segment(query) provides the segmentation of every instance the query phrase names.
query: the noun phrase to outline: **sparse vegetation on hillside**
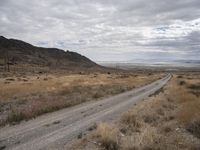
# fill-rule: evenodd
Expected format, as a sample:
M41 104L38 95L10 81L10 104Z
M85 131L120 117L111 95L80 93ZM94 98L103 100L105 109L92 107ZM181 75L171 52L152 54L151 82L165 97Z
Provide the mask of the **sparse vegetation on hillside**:
M66 51L55 48L45 48L37 47L25 42L19 40L13 39L8 39L4 37L0 36L0 71L11 71L15 72L16 71L20 72L27 71L32 71L32 72L36 71L41 68L44 70L48 71L50 69L56 70L59 69L68 69L72 70L74 68L84 68L84 69L96 67L101 67L96 64L87 58L86 57L74 52Z

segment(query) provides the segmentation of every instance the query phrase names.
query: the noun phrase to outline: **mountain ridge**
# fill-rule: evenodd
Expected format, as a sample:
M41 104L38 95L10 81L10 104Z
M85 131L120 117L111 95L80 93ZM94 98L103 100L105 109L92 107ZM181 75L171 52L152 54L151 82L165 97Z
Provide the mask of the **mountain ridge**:
M7 57L9 63L14 64L25 64L36 65L53 67L71 67L75 66L80 67L93 67L97 66L97 64L86 57L75 52L69 51L70 50L65 51L61 49L55 48L50 48L38 47L23 41L16 39L8 39L3 36L0 36L0 64L4 64L5 57Z

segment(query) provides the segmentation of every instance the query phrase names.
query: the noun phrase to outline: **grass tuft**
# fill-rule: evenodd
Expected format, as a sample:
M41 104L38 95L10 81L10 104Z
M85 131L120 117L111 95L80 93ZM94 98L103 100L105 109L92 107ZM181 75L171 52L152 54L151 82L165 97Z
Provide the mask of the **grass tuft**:
M133 129L137 129L141 127L142 126L141 122L137 119L136 115L131 112L127 112L123 114L121 118L121 121L122 123L127 125Z
M100 123L97 128L96 133L97 138L98 136L98 140L102 146L103 147L107 150L117 150L119 149L118 138L118 129L113 126L113 125L105 123Z

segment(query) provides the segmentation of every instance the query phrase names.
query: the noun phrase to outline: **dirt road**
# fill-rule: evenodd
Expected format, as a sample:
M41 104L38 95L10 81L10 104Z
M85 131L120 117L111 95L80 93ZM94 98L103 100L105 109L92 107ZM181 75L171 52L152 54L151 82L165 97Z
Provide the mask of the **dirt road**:
M64 144L76 137L81 133L87 130L91 126L95 123L102 121L106 121L110 120L115 119L123 112L127 111L131 106L147 97L164 86L171 77L172 76L168 75L167 76L148 85L138 88L132 90L112 97L95 102L89 102L69 108L65 109L52 113L47 114L32 120L22 123L18 125L8 127L4 127L0 129L0 149L26 150L51 149L63 149Z

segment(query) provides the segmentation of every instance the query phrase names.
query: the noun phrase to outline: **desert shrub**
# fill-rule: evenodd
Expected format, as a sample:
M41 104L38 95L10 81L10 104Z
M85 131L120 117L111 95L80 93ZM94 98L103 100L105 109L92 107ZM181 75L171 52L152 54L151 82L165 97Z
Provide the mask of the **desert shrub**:
M27 118L27 117L23 112L16 110L12 110L9 114L7 118L7 122L10 123L17 123Z
M74 93L81 93L84 89L86 91L88 87L84 87L80 85L76 85L69 88L70 87L67 87L63 88L62 90L58 92L58 95L62 95L62 96Z
M179 80L179 85L185 85L187 83L185 81L181 80L180 82Z
M98 140L101 144L106 150L117 150L119 149L118 138L118 129L113 126L113 125L105 123L100 123L97 128L96 133L96 137L97 135Z
M81 132L80 132L77 137L79 139L81 139L83 137L83 133Z
M72 91L71 89L67 88L63 88L62 90L58 92L59 93L57 94L62 96L70 94Z
M27 82L29 80L27 79L22 79L22 81Z
M96 129L97 128L97 124L95 123L87 129L89 130L87 131L92 131Z
M141 123L140 122L137 118L135 114L134 116L134 114L130 112L126 112L126 114L125 112L121 118L121 122L124 124L128 125L128 126L136 129L141 127Z
M177 78L183 78L183 76L182 75L178 75Z
M171 104L163 104L162 107L166 110L171 111L169 110L174 110L175 108L175 106Z
M158 131L157 133L156 128L148 126L143 130L142 131L142 132L140 136L139 145L140 145L144 148L142 149L148 148L146 147L152 148L152 145L154 148L154 143L156 143L160 137L158 135Z
M170 121L175 119L175 117L170 115L171 116L166 116L164 117L164 121Z
M149 124L157 122L157 121L159 118L159 116L155 115L145 115L144 117L144 121L145 123L149 123Z
M165 114L163 110L163 109L160 108L155 111L159 114L159 115L164 116Z
M47 78L42 79L45 81L46 81L49 79Z
M126 87L116 86L116 87L112 89L114 90L110 92L113 94L118 94L126 91Z
M200 84L191 84L193 85L189 85L188 88L195 90L200 90Z
M82 90L84 88L80 85L76 85L72 87L72 92L79 92L79 94Z
M8 78L4 80L8 81L15 81L15 79L13 78Z
M200 120L195 120L197 121L193 121L187 125L186 126L187 131L188 131L198 138L200 138Z
M191 91L189 92L198 97L200 96L200 91L197 91L193 90L195 91Z
M172 128L169 126L165 126L163 129L164 133L168 133L172 131Z
M93 96L93 98L97 99L103 96L101 94L100 92L96 92Z

